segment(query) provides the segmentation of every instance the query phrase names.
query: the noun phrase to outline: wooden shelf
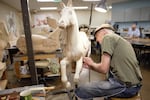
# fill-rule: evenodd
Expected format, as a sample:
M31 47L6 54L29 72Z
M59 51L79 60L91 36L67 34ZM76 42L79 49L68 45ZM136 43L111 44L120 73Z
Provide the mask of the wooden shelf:
M32 76L29 74L20 74L20 77L23 78L30 78Z
M47 72L46 73L45 71L44 76L51 77L60 76L60 73L56 74L53 73L49 71ZM18 77L25 78L30 78L32 76L29 74L20 74L20 76ZM38 76L40 76L39 73Z
M14 69L16 76L18 79L25 78L29 78L32 76L28 74L21 74L20 71L21 62L27 61L28 59L27 55L15 55L13 58L14 64L13 62L14 66ZM55 52L57 53L48 53L44 54L46 53L42 54L35 54L34 57L35 60L40 60L48 58L58 58L58 60L61 56L61 53L59 52ZM47 73L43 74L47 76L49 77L52 76L58 76L61 74L53 74L49 72Z
M53 58L57 57L55 56L57 55L53 53L47 54L48 53L44 54L35 54L34 58L35 60L40 59ZM14 58L14 61L21 61L28 60L28 59L27 55L18 55L14 56L13 60Z
M60 73L56 74L53 73L49 71L49 72L44 73L44 77L45 76L49 77L60 76Z

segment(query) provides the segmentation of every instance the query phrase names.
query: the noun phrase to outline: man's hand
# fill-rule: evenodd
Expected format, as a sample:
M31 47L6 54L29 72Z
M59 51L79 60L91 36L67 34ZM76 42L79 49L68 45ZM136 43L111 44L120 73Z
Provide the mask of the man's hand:
M83 63L84 63L83 67L88 69L92 69L92 68L94 65L95 64L93 60L89 57L84 57L83 59Z

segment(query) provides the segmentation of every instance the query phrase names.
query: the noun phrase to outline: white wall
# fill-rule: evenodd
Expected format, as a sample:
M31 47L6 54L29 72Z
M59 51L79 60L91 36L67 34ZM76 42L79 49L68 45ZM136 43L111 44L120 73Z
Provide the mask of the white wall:
M16 27L15 34L13 33L9 33L10 35L14 35L10 37L11 41L14 40L16 40L16 37L12 37L16 35L18 36L19 33L19 35L23 33L24 33L22 25L22 19L21 15L22 16L20 12L19 12L15 9L7 5L0 2L0 20L5 22L5 23L8 27L8 20L7 20L11 13L13 13L15 16L13 21L14 21L16 26L14 27ZM101 13L97 12L93 9L92 19L91 24L92 27L98 26L103 23L105 23L111 20L111 11L109 11L106 13ZM85 24L89 25L90 13L90 11L88 10L78 10L76 11L79 25L84 24ZM32 22L30 23L34 23L34 16L36 15L51 16L51 17L57 19L55 20L59 20L60 14L59 16L59 11L51 11L47 12L39 12L32 14ZM8 28L9 32L11 31Z
M35 19L36 16L47 17L47 16L53 18L57 20L59 20L60 16L58 11L39 11L41 12L33 13L31 14L33 21L32 19L33 22L31 23L34 23Z
M101 13L94 10L93 9L92 17L91 26L98 26L102 24L111 20L111 11L109 11L106 13ZM84 11L76 11L78 19L79 25L81 24L85 24L89 25L90 13L90 11L86 11L82 10Z
M6 26L9 36L10 36L9 39L10 40L12 44L10 45L13 45L15 40L17 39L17 35L18 37L21 32L22 34L21 25L22 19L20 19L19 14L19 12L15 9L11 7L10 7L7 5L0 2L0 21L5 22L3 23L7 25ZM12 32L12 29L10 29L11 25L10 27L8 21L8 16L9 18L12 14L14 17L13 16L13 21L15 25L13 25L13 26L15 30Z
M99 26L99 25L107 22L111 20L111 11L109 11L106 13L101 13L94 10L93 9L92 19L91 26ZM76 10L76 12L78 20L79 26L81 24L85 24L89 25L90 13L90 11L88 10ZM34 21L34 16L39 15L51 16L57 20L59 20L60 16L58 11L51 11L47 12L38 12L34 14L32 14L32 17Z

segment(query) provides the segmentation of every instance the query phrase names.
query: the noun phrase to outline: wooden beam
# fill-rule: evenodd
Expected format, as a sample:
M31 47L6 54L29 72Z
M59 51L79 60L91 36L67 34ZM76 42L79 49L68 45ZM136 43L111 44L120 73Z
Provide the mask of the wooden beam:
M34 59L33 48L31 35L30 22L29 13L28 8L29 10L28 4L28 0L21 0L22 15L23 19L24 30L26 42L27 49L28 61L30 71L32 84L38 84L38 82L37 69L35 67Z

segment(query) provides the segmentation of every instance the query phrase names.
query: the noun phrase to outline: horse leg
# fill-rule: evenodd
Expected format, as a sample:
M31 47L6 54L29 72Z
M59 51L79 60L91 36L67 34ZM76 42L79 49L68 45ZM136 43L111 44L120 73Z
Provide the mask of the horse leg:
M76 63L76 68L74 78L74 82L77 83L78 83L79 79L79 75L81 71L83 62L83 57L81 57Z
M65 59L64 57L63 61L62 59L60 63L61 65L61 80L64 84L66 88L70 88L71 86L70 82L68 82L66 71L66 67L69 62L66 57Z

